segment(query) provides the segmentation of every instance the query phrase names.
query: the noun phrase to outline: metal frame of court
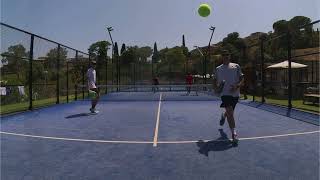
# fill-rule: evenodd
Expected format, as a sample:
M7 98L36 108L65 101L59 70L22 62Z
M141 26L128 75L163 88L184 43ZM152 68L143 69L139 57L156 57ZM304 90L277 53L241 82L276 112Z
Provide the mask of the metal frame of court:
M262 79L261 83L262 89L261 95L262 97L262 103L265 103L265 84L264 54L265 52L264 43L268 42L272 40L277 39L284 36L288 39L287 46L287 58L289 63L288 74L289 81L288 82L288 104L287 106L290 110L292 107L292 78L291 63L293 58L312 55L320 53L320 52L312 53L301 55L291 57L292 44L292 40L290 32L288 32L272 38L267 40L262 36L259 38L260 42L256 44L251 45L245 48L250 48L256 46L260 48L260 53L261 57L260 62L261 67L260 68ZM14 30L30 35L30 42L29 57L18 57L20 58L29 60L29 74L28 78L29 94L29 105L28 109L31 110L34 108L33 103L33 97L31 96L33 93L33 85L41 85L39 84L33 84L32 81L33 73L32 75L33 68L32 63L34 59L34 37L56 44L57 45L58 51L56 71L59 72L61 68L59 63L60 55L59 56L60 49L64 47L72 50L76 52L76 61L78 58L78 53L80 53L89 56L85 64L91 59L90 54L80 51L60 43L26 31L9 25L4 23L0 23L1 25ZM56 72L56 104L60 104L60 74ZM66 74L67 78L66 87L67 87L66 92L67 93L66 97L67 104L69 101L69 95L71 90L69 86L69 72L68 70L70 62L66 62L67 70ZM301 29L315 24L320 23L320 19L315 21L298 28ZM85 84L85 67L83 64L82 75L82 84ZM76 86L74 89L75 98L73 99L77 100L78 92L79 88ZM211 39L214 31L213 27L209 29L213 31L212 32L208 47L208 51L207 54L209 54L210 49L210 45ZM203 61L203 71L206 72L206 54ZM85 99L85 88L82 87L81 91L82 93L82 99ZM11 87L22 86L15 84L9 84L5 86ZM253 101L255 101L256 91L254 91L253 94ZM108 73L106 68L106 78ZM5 54L1 54L1 56L6 56ZM257 84L255 84L255 90L256 90ZM119 86L119 81L117 81L117 82ZM107 62L106 67L107 69Z

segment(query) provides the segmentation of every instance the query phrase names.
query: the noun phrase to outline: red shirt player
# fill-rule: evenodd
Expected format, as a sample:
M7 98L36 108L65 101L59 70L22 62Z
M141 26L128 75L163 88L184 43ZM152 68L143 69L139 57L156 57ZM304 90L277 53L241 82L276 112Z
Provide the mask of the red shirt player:
M189 73L186 77L187 89L187 93L190 94L191 88L191 86L193 82L193 78L191 74Z

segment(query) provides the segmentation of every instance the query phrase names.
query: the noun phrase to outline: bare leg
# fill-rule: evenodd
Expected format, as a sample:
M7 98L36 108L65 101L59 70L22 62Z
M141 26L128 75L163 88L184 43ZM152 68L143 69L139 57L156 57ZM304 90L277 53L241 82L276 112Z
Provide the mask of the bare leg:
M234 114L234 110L233 110L232 106L229 106L225 108L226 110L225 115L226 113L228 123L231 130L234 130L235 126Z
M95 108L100 98L100 94L101 93L97 92L97 96L96 99L92 100L91 103L92 105L92 109L96 109Z

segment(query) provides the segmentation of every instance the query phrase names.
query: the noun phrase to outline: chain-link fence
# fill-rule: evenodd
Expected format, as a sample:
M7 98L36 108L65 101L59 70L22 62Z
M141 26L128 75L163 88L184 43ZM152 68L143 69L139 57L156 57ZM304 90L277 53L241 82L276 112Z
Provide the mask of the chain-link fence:
M188 72L193 75L195 84L211 83L210 79L214 73L214 69L220 64L219 49L212 47L197 48L190 52L183 47L176 47L168 49L163 49L157 59L130 59L124 60L122 56L117 55L103 60L90 58L88 54L36 35L2 23L1 25L1 113L32 109L36 107L87 98L86 79L86 74L89 64L89 60L97 60L97 85L151 85L154 77L158 77L160 85L173 84L185 84ZM242 50L233 55L232 60L241 65L246 81L240 91L246 99L291 107L319 112L319 20L301 27L291 28L286 32L256 33L254 38L248 40ZM122 86L116 87L101 86L101 93L119 91Z
M88 54L82 52L56 42L14 27L1 23L1 114L31 109L44 106L66 102L79 98L85 98L86 89L79 91L76 85L85 82L85 71L87 70L89 57Z
M246 78L250 78L248 89L250 90L249 94L253 95L253 100L273 104L315 112L319 112L319 57L320 53L319 46L319 27L320 21L316 21L300 27L292 28L288 29L287 32L281 33L257 34L259 41L247 47L246 53L251 63L252 67L245 67L246 74L249 74Z
M28 68L30 64L30 43L31 37L27 34L11 28L5 26L1 26L1 90L1 112L8 112L17 109L17 111L27 109L29 105L28 102L30 94L29 88L28 84L30 76L29 70ZM7 105L5 107L2 105Z

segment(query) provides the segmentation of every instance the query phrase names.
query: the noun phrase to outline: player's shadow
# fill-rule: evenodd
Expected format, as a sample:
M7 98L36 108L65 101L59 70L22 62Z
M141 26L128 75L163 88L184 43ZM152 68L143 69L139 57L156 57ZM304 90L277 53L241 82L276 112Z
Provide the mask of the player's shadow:
M76 114L64 117L67 119L76 118L81 117L88 116L91 114L89 113L78 113L80 114Z
M224 151L234 147L237 147L237 144L232 143L229 139L227 135L223 130L224 129L219 129L220 137L217 139L206 142L202 141L204 140L199 140L197 143L197 145L200 149L197 151L201 154L208 156L209 152L212 151Z

